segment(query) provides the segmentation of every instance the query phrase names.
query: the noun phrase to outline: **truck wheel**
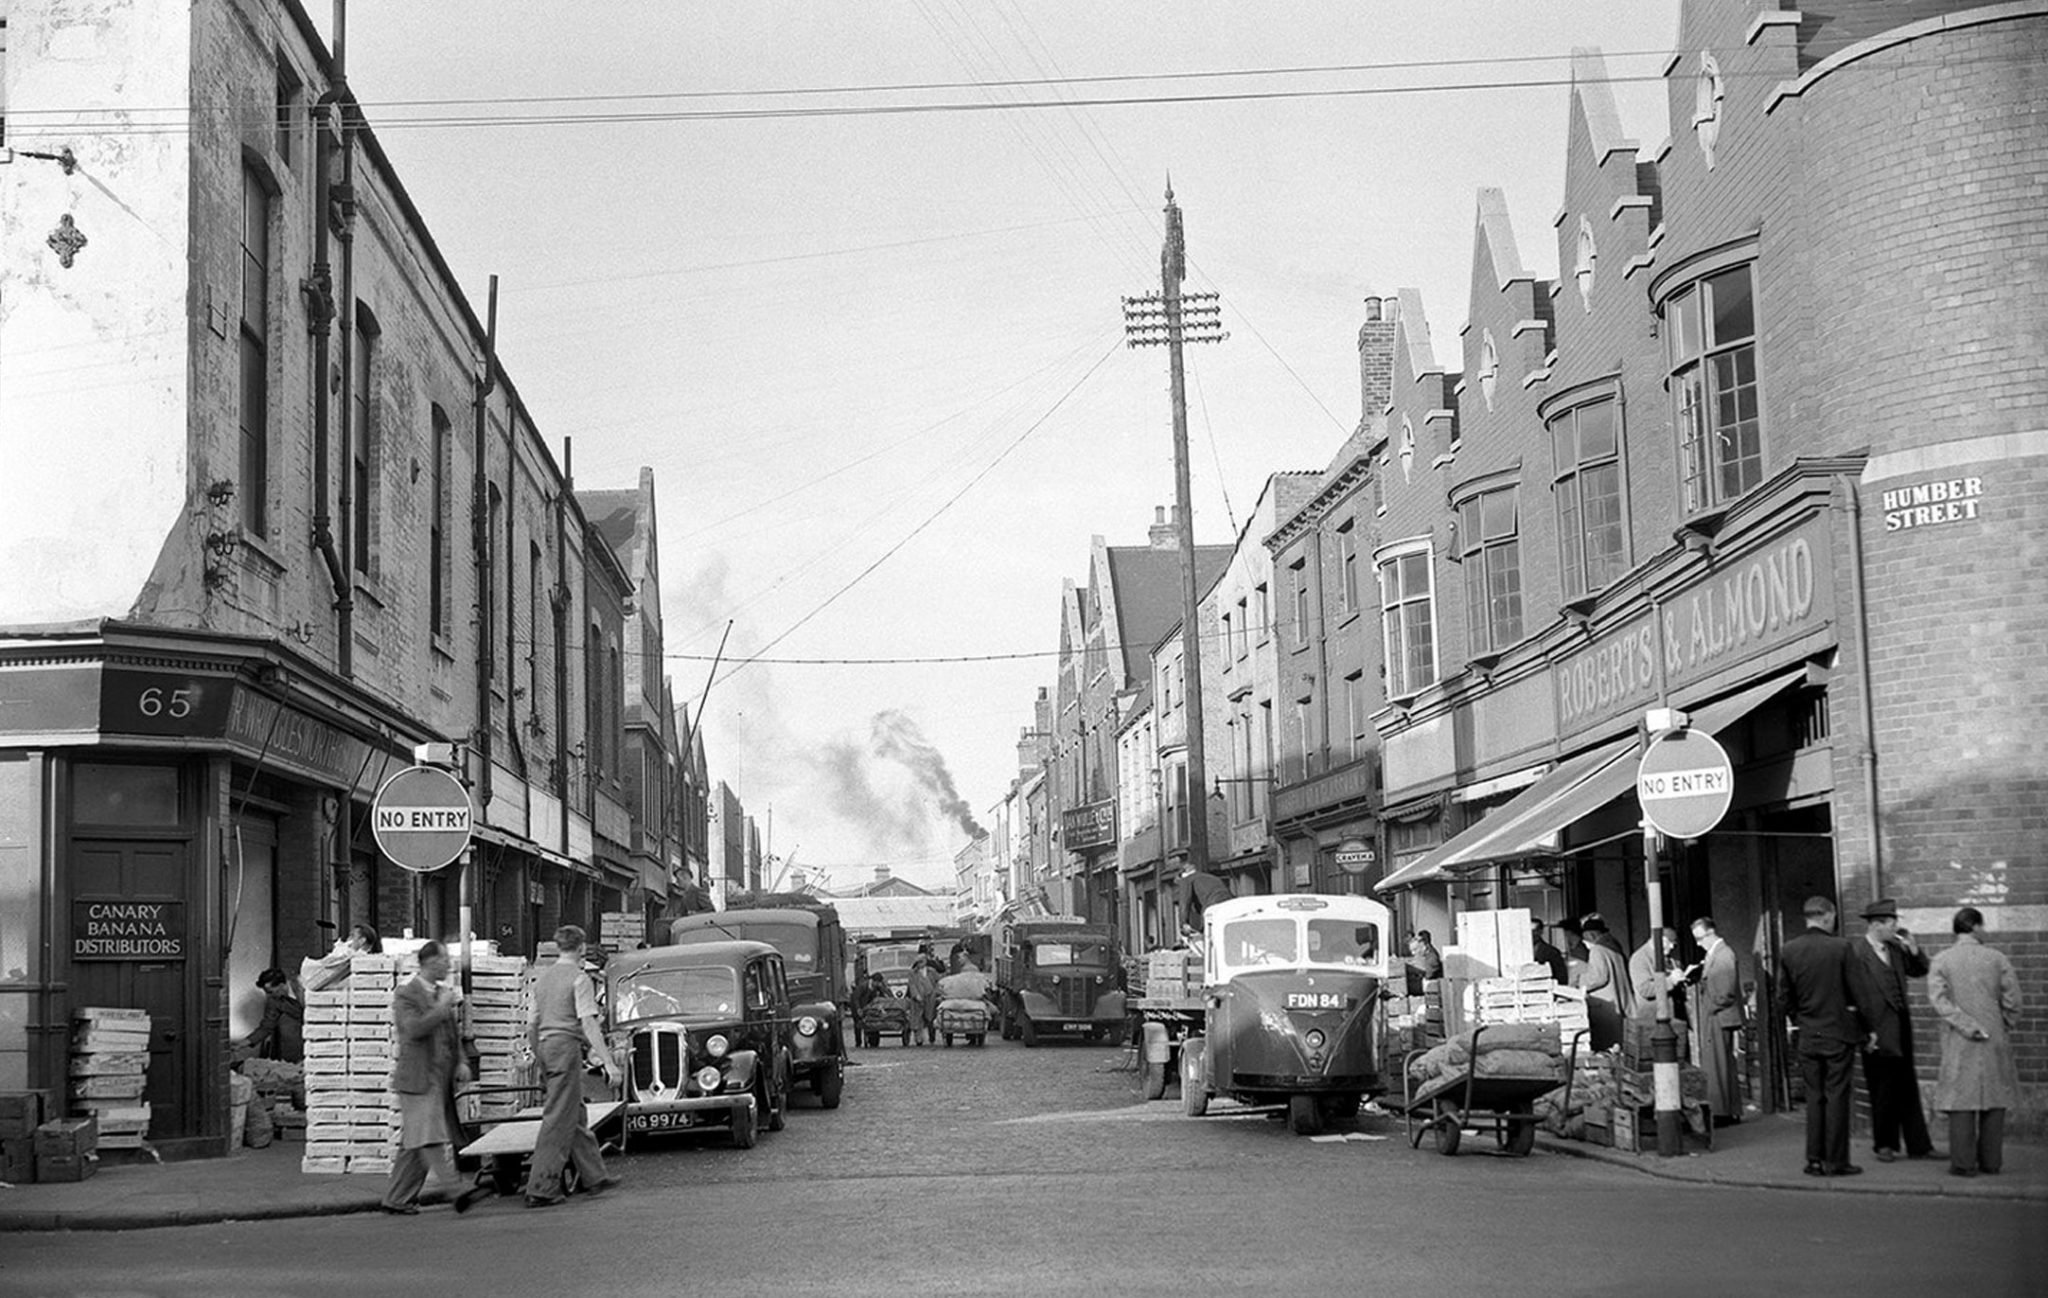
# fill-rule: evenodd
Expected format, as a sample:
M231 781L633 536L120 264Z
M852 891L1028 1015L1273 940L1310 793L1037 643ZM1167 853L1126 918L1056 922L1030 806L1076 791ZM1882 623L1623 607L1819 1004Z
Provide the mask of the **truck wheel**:
M1318 1101L1325 1127L1339 1125L1355 1119L1361 1106L1361 1097L1356 1094L1327 1096L1323 1097Z
M736 1149L753 1149L758 1142L758 1111L756 1105L734 1109L731 1126L732 1142Z
M1148 1101L1162 1098L1166 1090L1166 1067L1164 1062L1147 1061L1143 1067L1141 1086L1141 1097Z
M1019 1033L1025 1048L1035 1048L1039 1043L1037 1030L1034 1021L1026 1015L1019 1020Z
M823 1109L831 1110L839 1107L842 1100L844 1080L844 1063L835 1060L828 1068L820 1072L813 1083Z
M1289 1097L1288 1108L1288 1119L1290 1128L1296 1135L1309 1136L1321 1134L1323 1124L1321 1111L1315 1096L1296 1094Z
M1204 1043L1199 1039L1189 1039L1183 1043L1180 1056L1180 1075L1184 1114L1198 1118L1205 1115L1208 1108L1209 1096L1204 1079Z
M765 1110L767 1114L766 1127L769 1132L781 1131L785 1128L788 1099L787 1089L776 1090L771 1083L764 1083Z

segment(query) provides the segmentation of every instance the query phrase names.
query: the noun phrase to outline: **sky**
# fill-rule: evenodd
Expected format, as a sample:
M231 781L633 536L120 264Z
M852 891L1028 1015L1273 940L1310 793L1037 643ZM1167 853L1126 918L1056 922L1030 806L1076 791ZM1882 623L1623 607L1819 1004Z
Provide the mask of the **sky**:
M1554 217L1562 197L1570 51L1604 50L1626 133L1652 151L1670 132L1660 73L1677 34L1678 0L1475 0L1471 3L1196 0L919 0L838 5L751 0L601 6L355 0L347 18L350 85L478 315L498 275L500 359L556 454L570 438L579 488L628 488L651 466L658 496L667 674L702 723L711 775L735 788L779 855L833 887L862 882L880 863L926 886L951 886L951 859L1008 789L1036 689L1054 684L1062 579L1085 581L1092 537L1136 545L1174 490L1166 354L1123 346L1120 297L1157 290L1167 180L1184 212L1191 290L1220 293L1228 341L1188 349L1192 484L1197 541L1229 542L1270 472L1323 468L1360 416L1355 339L1365 296L1419 288L1439 359L1457 369L1479 187L1503 188L1526 266L1555 275ZM308 3L331 36L329 5Z

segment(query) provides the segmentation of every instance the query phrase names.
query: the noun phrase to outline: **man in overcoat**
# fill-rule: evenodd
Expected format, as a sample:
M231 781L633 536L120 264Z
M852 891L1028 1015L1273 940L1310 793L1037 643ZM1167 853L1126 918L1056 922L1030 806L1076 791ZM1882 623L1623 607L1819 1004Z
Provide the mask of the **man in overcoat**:
M1854 998L1851 944L1834 934L1838 910L1829 898L1812 895L1802 907L1806 930L1782 944L1778 957L1777 996L1795 1032L1806 1103L1806 1174L1816 1177L1854 1175L1863 1170L1848 1161L1853 1056L1858 1046L1868 1042L1870 1035Z
M1871 903L1861 912L1867 926L1864 941L1854 943L1858 1002L1875 1041L1863 1054L1863 1069L1872 1112L1874 1153L1878 1161L1888 1163L1897 1159L1901 1137L1910 1158L1927 1158L1934 1154L1918 1086L1907 979L1926 976L1930 964L1910 933L1900 925L1896 901L1887 897Z
M1740 1120L1742 1106L1734 1043L1745 1023L1745 1004L1734 950L1720 937L1716 922L1707 915L1696 918L1690 927L1695 941L1703 950L1694 991L1696 1021L1700 1037L1700 1063L1706 1079L1708 1101L1715 1125L1730 1125Z
M401 1145L392 1167L381 1208L391 1214L416 1215L419 1195L427 1177L429 1158L437 1165L438 1177L452 1193L460 1180L451 1153L456 1120L453 1113L453 1084L469 1077L462 1051L458 1016L460 993L446 982L451 964L442 943L430 940L420 948L418 972L398 987L391 1010L399 1046L391 1081L400 1108ZM473 1191L460 1194L454 1202L458 1213L466 1210L476 1197Z
M2010 1035L2020 1016L2022 1000L2017 979L2008 957L1981 942L1983 915L1975 907L1965 907L1954 916L1955 945L1933 957L1929 977L1929 997L1940 1019L1941 1067L1935 1090L1935 1107L1949 1114L1951 1174L1955 1175L1998 1174L2002 1169L2002 1144L2005 1110L2018 1101L2018 1078Z

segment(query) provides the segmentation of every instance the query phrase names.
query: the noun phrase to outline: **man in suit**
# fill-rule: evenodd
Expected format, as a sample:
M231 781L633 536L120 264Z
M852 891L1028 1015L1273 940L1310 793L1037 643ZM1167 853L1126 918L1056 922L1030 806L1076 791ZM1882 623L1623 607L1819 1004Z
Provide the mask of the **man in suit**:
M1856 1048L1870 1038L1854 998L1851 944L1833 933L1838 911L1830 899L1813 895L1803 904L1806 931L1784 943L1779 953L1776 991L1795 1032L1806 1099L1806 1175L1835 1176L1859 1174L1863 1169L1848 1162L1853 1059Z
M1916 1159L1934 1156L1935 1151L1926 1124L1916 1073L1911 1019L1907 996L1907 978L1926 976L1931 965L1909 932L1900 925L1896 901L1887 897L1871 903L1861 913L1867 924L1865 940L1852 944L1856 954L1857 1002L1863 1010L1875 1043L1863 1053L1863 1069L1871 1106L1875 1158L1888 1164L1897 1158L1902 1133L1907 1154Z
M1632 995L1627 1011L1629 1017L1644 1021L1655 1021L1657 999L1655 943L1661 940L1666 973L1672 983L1676 984L1680 972L1677 931L1670 927L1665 927L1647 939L1631 954L1628 967ZM1672 1017L1677 1020L1685 1019L1683 1007L1676 999L1674 986L1673 993Z
M1708 1103L1716 1126L1730 1125L1740 1120L1742 1106L1734 1043L1745 1022L1745 1004L1734 950L1719 936L1717 924L1709 915L1694 919L1690 929L1703 954L1696 973L1694 1018L1700 1034L1700 1063L1706 1079Z
M450 971L450 959L440 942L429 940L420 948L418 972L399 987L393 1001L392 1015L398 1040L398 1054L390 1082L400 1107L401 1147L394 1161L381 1207L387 1213L412 1216L419 1212L418 1198L427 1178L429 1158L436 1164L437 1176L452 1193L460 1180L453 1158L453 1084L468 1079L468 1068L462 1053L457 1010L461 992L445 983ZM473 1189L455 1196L456 1212L466 1212L479 1191Z

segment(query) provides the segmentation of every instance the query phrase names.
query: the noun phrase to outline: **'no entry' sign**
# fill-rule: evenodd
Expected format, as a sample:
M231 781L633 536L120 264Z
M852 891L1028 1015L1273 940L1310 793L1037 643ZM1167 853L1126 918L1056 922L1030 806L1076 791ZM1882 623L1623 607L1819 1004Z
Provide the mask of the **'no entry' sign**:
M418 872L434 871L456 859L471 841L472 809L468 790L451 774L436 767L412 766L393 775L379 791L373 807L373 833L382 851L399 866Z
M1670 838L1696 839L1716 827L1726 813L1732 797L1733 775L1729 756L1710 734L1684 728L1663 733L1652 740L1639 765L1637 792L1644 816L1651 826Z

